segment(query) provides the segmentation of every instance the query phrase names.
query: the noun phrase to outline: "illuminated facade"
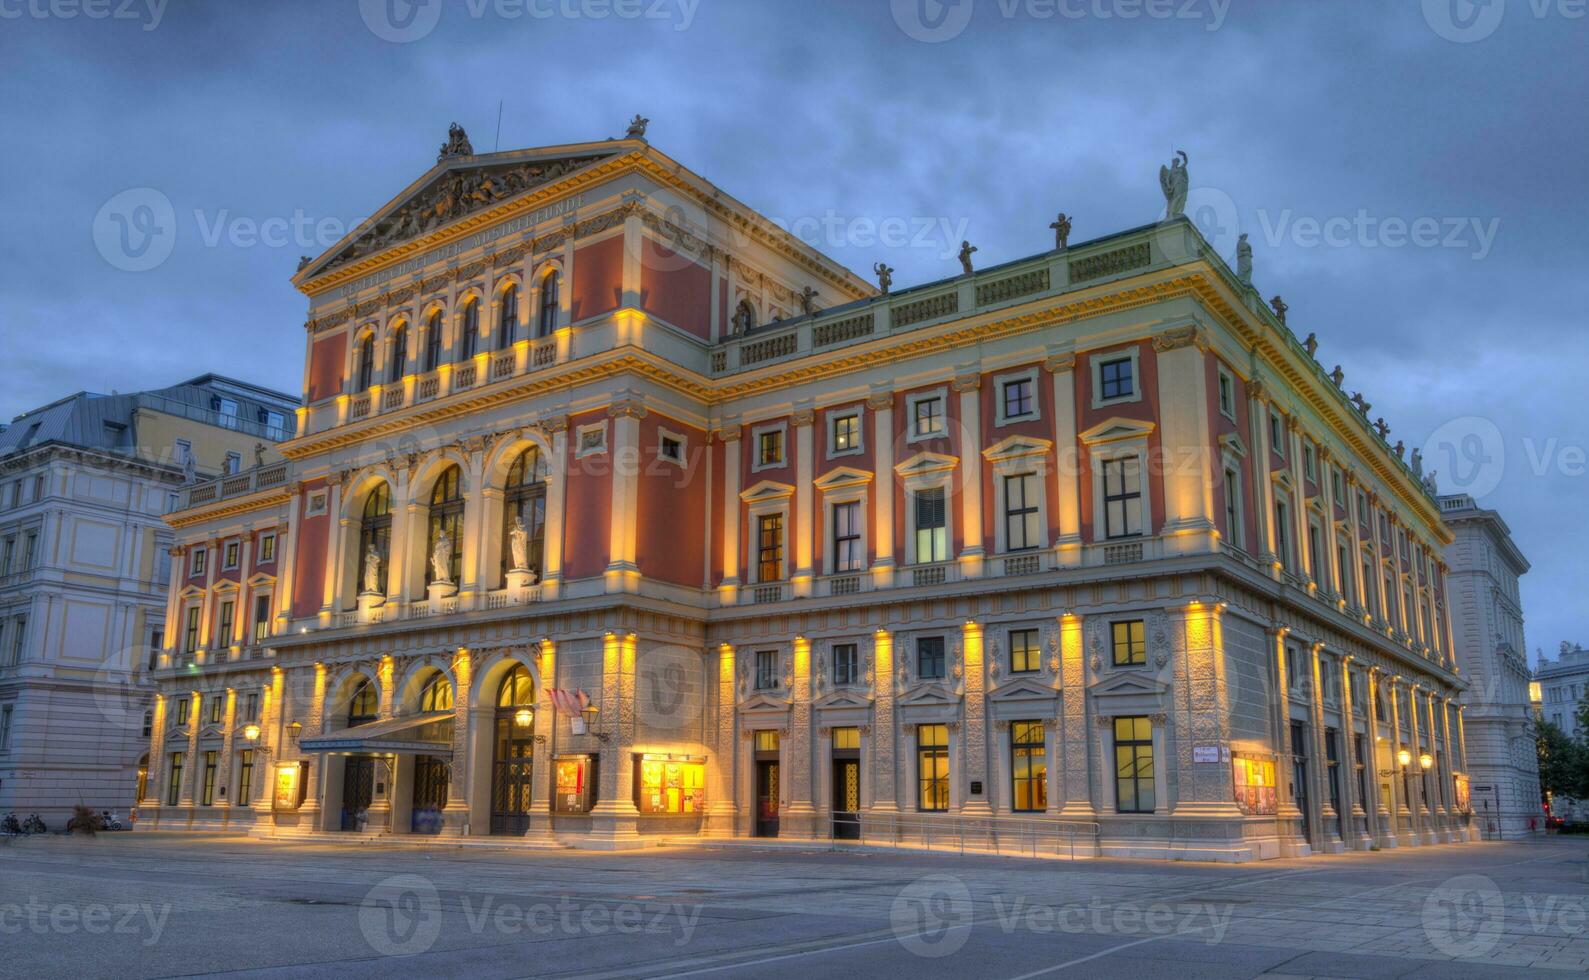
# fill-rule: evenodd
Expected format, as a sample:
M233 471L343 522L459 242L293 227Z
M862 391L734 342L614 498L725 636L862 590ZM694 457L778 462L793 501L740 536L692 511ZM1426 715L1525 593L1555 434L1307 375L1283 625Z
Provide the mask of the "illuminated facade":
M179 562L162 667L144 826L524 836L619 848L662 835L905 838L950 832L976 847L1010 834L1098 853L1227 859L1465 840L1461 721L1439 552L1449 538L1433 499L1307 352L1181 218L909 289L878 291L638 138L475 156L458 130L436 165L356 233L301 268L293 281L309 297L304 405L285 483L220 488L173 516ZM199 554L257 542L274 533L278 565L216 576Z

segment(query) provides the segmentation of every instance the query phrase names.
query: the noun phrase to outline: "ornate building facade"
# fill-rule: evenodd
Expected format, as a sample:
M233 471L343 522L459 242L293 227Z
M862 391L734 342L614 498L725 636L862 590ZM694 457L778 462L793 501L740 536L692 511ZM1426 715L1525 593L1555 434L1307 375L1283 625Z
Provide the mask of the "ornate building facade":
M934 832L1066 841L1081 852L1231 859L1466 839L1461 681L1453 660L1441 550L1450 538L1432 496L1304 346L1182 217L1075 245L1060 226L1056 249L981 271L962 250L963 275L902 290L872 287L648 144L640 119L623 140L474 155L460 129L430 171L293 279L309 299L303 403L287 479L195 492L173 518L177 554L160 679L143 825L306 832L504 834L618 848L663 835L918 838ZM252 563L264 534L277 542L273 568ZM245 557L230 574L207 557L234 547Z
M1531 673L1527 660L1519 580L1530 565L1512 539L1508 526L1496 511L1479 507L1470 495L1456 494L1439 497L1443 516L1456 538L1447 548L1456 654L1469 686L1466 699L1473 805L1482 831L1489 838L1510 839L1544 833L1538 762L1529 695Z
M172 533L161 517L175 505L185 484L202 475L236 479L246 460L286 466L272 447L292 433L296 401L290 396L224 377L206 375L167 388L108 395L80 392L21 415L0 433L0 813L37 814L53 829L61 829L77 803L127 814L143 790L154 691L148 678L163 643Z

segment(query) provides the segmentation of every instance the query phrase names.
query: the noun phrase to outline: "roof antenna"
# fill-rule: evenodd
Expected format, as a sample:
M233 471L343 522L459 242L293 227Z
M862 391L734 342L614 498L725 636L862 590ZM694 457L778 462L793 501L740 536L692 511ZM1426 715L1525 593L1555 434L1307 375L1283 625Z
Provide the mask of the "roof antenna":
M499 99L499 109L493 153L497 152L500 144L500 126L502 117L503 105L503 101Z

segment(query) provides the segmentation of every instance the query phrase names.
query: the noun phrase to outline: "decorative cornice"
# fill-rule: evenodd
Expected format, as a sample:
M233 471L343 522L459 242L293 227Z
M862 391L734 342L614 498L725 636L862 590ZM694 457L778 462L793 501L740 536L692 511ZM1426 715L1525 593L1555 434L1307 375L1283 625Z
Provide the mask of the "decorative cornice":
M1075 353L1053 354L1044 360L1043 368L1050 373L1061 373L1074 371L1076 358Z
M1192 346L1202 347L1198 328L1194 325L1185 325L1178 327L1172 328L1154 336L1153 341L1153 348L1158 353L1165 353Z

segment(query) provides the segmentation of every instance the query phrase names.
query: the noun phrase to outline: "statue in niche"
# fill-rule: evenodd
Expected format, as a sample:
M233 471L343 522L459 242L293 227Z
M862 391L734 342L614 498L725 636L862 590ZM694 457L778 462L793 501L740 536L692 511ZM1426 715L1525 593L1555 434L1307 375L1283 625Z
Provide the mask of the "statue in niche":
M528 554L529 536L521 515L514 515L513 524L509 532L509 536L513 562L512 571L524 571L528 569Z
M383 592L380 581L380 573L381 559L376 546L373 542L368 545L363 564L363 592L367 594L379 594Z
M450 566L453 550L453 545L445 529L440 529L434 544L431 558L434 583L451 584Z

